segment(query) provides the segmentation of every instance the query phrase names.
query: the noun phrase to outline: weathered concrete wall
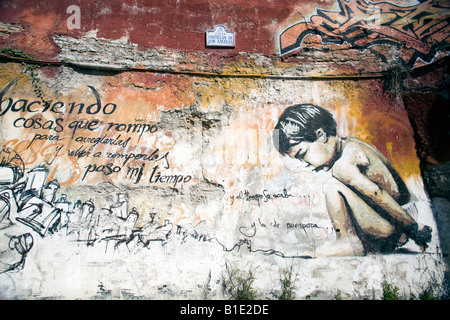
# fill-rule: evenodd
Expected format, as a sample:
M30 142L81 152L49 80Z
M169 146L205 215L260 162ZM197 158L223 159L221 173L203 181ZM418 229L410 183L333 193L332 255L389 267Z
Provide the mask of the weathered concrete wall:
M449 156L427 136L425 111L430 109L429 95L447 101L446 65L449 10L442 1L395 1L380 4L351 1L306 2L188 1L81 3L81 28L67 29L69 2L27 4L18 1L2 3L0 38L3 45L0 83L1 149L0 203L1 217L0 294L6 298L229 298L225 285L230 270L254 271L255 289L261 298L272 299L279 295L282 271L292 268L296 275L296 298L333 298L338 293L347 298L381 298L383 280L400 287L403 297L417 296L432 284L436 294L443 294L446 268L442 255L447 253L445 222L448 208L444 187L433 205L424 183L435 171L423 176L424 163L445 164ZM325 119L317 120L313 139L301 142L299 131L303 118L319 111L299 116L297 110L285 123L277 126L288 106L312 104L329 111L338 131L332 134ZM205 33L219 23L237 34L234 48L205 48ZM281 144L290 142L292 155L282 155ZM438 171L432 181L446 178ZM417 223L423 240L412 227ZM436 220L433 208L439 206Z

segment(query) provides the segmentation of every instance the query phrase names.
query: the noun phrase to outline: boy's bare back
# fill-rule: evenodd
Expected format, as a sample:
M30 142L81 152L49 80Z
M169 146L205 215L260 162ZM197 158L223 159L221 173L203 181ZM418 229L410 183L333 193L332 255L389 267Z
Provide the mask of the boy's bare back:
M332 167L333 176L344 183L355 188L359 191L364 190L370 190L375 191L379 188L385 191L398 202L401 204L405 204L409 201L410 197L409 193L401 178L390 162L384 156L381 152L371 145L358 138L350 137L345 139L341 139L341 154Z

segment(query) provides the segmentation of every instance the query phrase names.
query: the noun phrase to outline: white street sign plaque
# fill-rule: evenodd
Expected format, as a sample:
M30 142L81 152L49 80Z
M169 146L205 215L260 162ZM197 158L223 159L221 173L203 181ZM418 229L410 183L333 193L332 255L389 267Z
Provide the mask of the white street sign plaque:
M228 32L224 26L222 25L216 25L213 30L207 30L206 33L206 45L209 47L234 47L235 45L235 33L233 32Z

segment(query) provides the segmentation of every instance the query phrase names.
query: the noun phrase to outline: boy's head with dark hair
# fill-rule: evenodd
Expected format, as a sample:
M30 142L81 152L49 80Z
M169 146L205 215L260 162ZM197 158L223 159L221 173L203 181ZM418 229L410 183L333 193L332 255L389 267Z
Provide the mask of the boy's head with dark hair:
M281 115L277 124L275 127L273 136L274 144L278 151L283 155L287 155L292 147L299 144L304 141L309 142L313 142L317 140L317 130L321 129L329 136L337 136L337 125L331 113L325 109L311 104L298 104L287 108Z

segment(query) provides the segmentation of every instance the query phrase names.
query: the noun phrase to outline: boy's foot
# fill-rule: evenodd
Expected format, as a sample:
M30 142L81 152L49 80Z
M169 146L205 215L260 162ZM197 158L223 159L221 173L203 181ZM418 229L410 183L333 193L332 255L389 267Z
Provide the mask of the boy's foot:
M428 226L424 225L419 230L419 228L418 224L415 224L410 227L410 231L409 236L420 248L422 252L424 252L428 246L427 243L431 242L432 236L432 229Z
M409 240L407 235L403 233L402 233L397 241L397 247L401 247L405 245L408 241Z
M417 232L416 237L417 238L413 240L418 244L422 252L424 252L428 246L427 243L429 243L431 241L432 235L432 229L428 226L424 226Z

